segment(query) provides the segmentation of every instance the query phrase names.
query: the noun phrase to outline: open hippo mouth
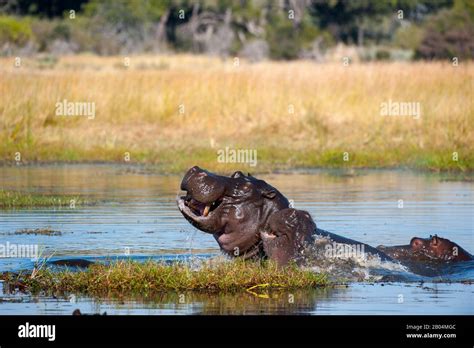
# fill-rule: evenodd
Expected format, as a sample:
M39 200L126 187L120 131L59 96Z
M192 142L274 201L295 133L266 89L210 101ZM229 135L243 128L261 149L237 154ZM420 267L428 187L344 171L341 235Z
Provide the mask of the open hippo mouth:
M183 203L193 214L197 216L206 217L212 212L220 206L224 199L220 198L212 202L208 203L201 202L194 198L193 198L188 192L186 196L181 196L180 199Z
M181 196L178 200L178 206L182 212L193 217L207 217L210 213L214 211L222 204L226 190L226 178L214 174L201 169L198 167L193 167L188 172L183 179L181 185L181 190L185 191L187 195Z

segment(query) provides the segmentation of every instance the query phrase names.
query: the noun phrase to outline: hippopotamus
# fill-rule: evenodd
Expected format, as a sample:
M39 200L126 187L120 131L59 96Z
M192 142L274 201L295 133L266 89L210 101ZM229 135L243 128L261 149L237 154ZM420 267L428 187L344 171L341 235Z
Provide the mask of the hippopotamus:
M94 262L84 259L77 259L73 258L75 259L63 259L51 261L49 263L53 265L59 266L74 267L82 268L86 268L94 264Z
M274 261L282 267L292 262L300 263L304 261L304 251L322 239L339 245L354 246L361 246L364 253L379 257L383 261L392 261L397 260L403 263L405 259L411 260L412 255L424 254L442 261L460 261L473 259L471 255L454 243L446 239L436 237L435 241L418 238L413 238L409 246L387 247L380 246L377 248L318 228L308 212L291 208L288 199L274 187L250 174L246 175L242 171L237 171L228 177L215 174L194 165L185 175L181 183L181 190L186 191L185 195L178 197L177 202L180 211L190 223L201 231L212 234L223 252L228 255L248 259L256 259L267 258ZM453 246L457 247L458 253L455 257L448 257Z
M178 197L178 206L184 217L194 226L200 230L212 234L223 252L229 255L247 258L260 257L264 256L263 244L260 233L264 230L271 216L275 213L289 207L289 201L276 189L262 180L257 179L250 175L244 175L240 170L228 177L213 174L196 166L188 170L181 183L181 189L187 192L186 196Z
M413 237L408 245L388 246L380 245L376 248L393 258L399 260L415 262L420 261L456 262L474 260L473 256L468 252L457 244L447 239L435 235L428 238Z
M305 250L315 245L315 242L323 240L322 246L328 247L335 243L340 246L349 246L352 248L357 246L364 252L378 257L383 261L390 261L393 259L379 250L371 246L318 228L308 212L291 208L286 208L272 215L260 235L263 242L263 246L265 254L268 258L275 260L279 265L285 265L292 261L300 263L307 257ZM312 252L316 252L314 247Z

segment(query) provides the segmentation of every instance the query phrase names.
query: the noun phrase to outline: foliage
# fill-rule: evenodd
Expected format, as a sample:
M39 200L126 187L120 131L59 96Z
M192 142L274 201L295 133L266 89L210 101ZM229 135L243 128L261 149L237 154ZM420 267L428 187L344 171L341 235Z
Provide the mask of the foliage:
M299 54L302 49L306 47L316 39L318 32L316 28L310 24L308 20L305 20L298 24L296 24L285 16L280 15L271 17L266 29L266 37L269 44L270 52L270 57L276 59L284 59L289 60L298 58Z
M394 41L394 45L403 49L409 49L414 51L418 48L423 38L423 29L415 24L407 24L409 25L399 27L395 34Z
M420 58L448 58L455 54L472 59L471 47L474 5L468 0L390 0L384 1L362 0L355 1L335 0L297 0L281 1L247 0L91 0L70 1L8 0L0 8L0 13L7 14L0 18L0 43L9 42L21 47L32 40L39 51L66 53L77 52L93 52L105 55L173 50L226 56L240 54L260 59L267 54L274 59L320 58L320 54L307 54L308 50L314 49L322 51L335 43L363 46L379 45L416 51ZM13 16L32 15L32 31L28 29L28 22ZM68 18L70 9L76 11L75 19ZM378 58L385 59L388 55L382 54ZM398 18L400 10L403 18Z
M417 56L421 58L438 59L457 57L460 59L472 59L474 55L474 6L467 0L461 0L456 2L454 8L447 10L443 10L428 19L425 25L425 30L423 38L417 50Z
M32 37L32 32L29 21L13 17L5 16L0 16L0 45L8 42L13 44L22 45L26 44Z

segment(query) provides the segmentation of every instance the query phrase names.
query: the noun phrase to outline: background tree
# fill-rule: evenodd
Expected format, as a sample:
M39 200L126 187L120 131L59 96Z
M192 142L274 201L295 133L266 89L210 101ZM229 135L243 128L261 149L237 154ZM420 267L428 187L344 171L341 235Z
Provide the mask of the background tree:
M56 53L71 53L89 51L100 54L155 52L168 50L211 54L224 57L239 54L254 60L262 59L268 56L273 59L295 59L299 58L320 59L328 47L337 43L359 46L357 51L363 53L375 47L379 50L403 50L416 53L418 58L443 59L455 55L472 58L473 0L465 0L288 0L75 0L0 0L0 52L10 55L14 47L30 46L32 50ZM391 52L371 55L376 58L392 58ZM76 11L76 21L68 20L68 13L71 9ZM398 18L399 10L403 11L403 18ZM23 33L21 38L17 38L20 28Z

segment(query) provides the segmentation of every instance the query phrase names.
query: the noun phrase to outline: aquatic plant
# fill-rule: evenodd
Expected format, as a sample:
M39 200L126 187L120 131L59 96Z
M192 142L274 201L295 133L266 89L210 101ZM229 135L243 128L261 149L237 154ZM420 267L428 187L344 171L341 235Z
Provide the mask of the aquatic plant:
M0 190L0 209L33 207L68 207L73 208L77 206L94 204L94 202L79 196L69 195L58 195L40 194L36 194L14 191L10 191Z
M63 235L61 231L54 230L48 227L47 228L43 228L29 229L26 228L17 230L13 233L11 234L20 235L41 235L54 236L58 236Z
M84 270L71 269L61 270L55 270L48 268L42 268L35 271L35 275L31 278L31 273L25 272L16 275L4 273L3 278L6 282L20 287L24 290L35 292L42 291L50 293L79 293L91 295L118 294L125 295L135 293L147 293L161 291L203 291L210 292L243 291L247 289L251 292L255 292L256 288L275 289L287 289L308 288L328 285L326 274L320 274L293 266L278 268L275 264L268 262L252 262L237 260L222 262L215 264L207 262L198 267L185 263L178 262L170 265L165 263L150 261L143 263L128 260L114 262L109 265L103 264L94 264Z

